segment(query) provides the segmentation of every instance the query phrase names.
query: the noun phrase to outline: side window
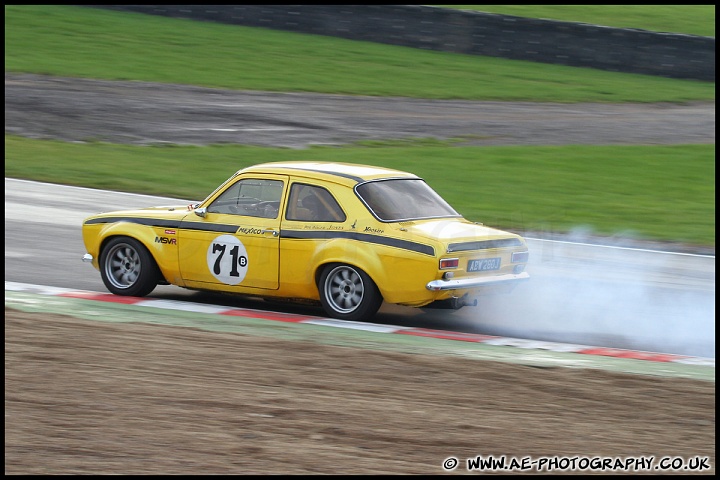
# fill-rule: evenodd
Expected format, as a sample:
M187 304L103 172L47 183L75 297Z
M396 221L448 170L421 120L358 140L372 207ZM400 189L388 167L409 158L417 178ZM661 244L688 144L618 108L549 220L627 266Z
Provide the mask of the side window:
M243 179L230 186L208 206L207 213L216 213L240 215L267 218L277 218L283 189L283 182L278 180L254 179Z
M330 192L323 188L304 184L294 183L291 188L286 217L289 220L304 221L327 222L342 222L346 220L346 216L342 209Z

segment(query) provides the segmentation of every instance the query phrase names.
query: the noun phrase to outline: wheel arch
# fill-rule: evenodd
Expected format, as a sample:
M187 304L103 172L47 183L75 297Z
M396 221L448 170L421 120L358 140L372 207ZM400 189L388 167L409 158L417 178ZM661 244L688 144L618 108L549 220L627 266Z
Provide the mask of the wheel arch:
M168 255L160 250L160 249L166 246L158 243L154 240L158 237L153 227L125 222L118 222L109 225L101 231L98 255L101 255L107 245L112 239L120 237L126 237L131 238L139 242L148 252L158 268L162 277L161 280L165 282L170 278L177 265L177 252L174 256L175 262L167 262Z
M357 242L349 242L345 240L338 240L329 242L315 252L311 265L315 265L313 276L314 283L317 287L323 271L328 265L335 264L341 264L348 265L361 270L373 281L383 296L383 290L382 285L386 285L387 274L383 265L380 257L375 249Z

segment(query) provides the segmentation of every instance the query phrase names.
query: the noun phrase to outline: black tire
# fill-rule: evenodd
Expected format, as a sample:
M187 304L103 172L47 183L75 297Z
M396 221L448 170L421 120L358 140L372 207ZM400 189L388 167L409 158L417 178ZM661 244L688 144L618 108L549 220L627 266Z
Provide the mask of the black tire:
M327 314L331 317L346 320L366 320L372 318L381 306L383 299L375 283L366 273L355 267L344 264L330 264L323 269L318 285L321 303Z
M151 293L158 284L161 278L160 272L154 259L147 249L137 240L127 237L116 237L107 242L100 255L100 271L103 282L110 292L117 295L142 297Z

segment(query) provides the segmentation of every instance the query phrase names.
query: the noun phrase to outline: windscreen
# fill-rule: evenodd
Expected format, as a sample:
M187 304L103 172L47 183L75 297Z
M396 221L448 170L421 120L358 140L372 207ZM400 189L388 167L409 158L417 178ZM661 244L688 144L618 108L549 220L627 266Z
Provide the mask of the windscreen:
M460 216L456 211L421 179L394 179L390 180L374 181L358 185L355 191L375 215L382 221L401 221L443 217L456 217Z

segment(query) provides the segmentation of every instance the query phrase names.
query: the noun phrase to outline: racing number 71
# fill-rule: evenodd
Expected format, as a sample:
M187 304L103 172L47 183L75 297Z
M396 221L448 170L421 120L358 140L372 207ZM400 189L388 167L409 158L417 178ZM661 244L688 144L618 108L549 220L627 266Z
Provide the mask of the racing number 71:
M244 267L247 265L247 257L239 255L239 246L237 244L231 248L230 253L232 259L230 276L239 277L237 266ZM215 261L213 269L216 275L221 275L221 268L220 263L226 250L226 245L217 243L213 243L213 254L220 252Z

